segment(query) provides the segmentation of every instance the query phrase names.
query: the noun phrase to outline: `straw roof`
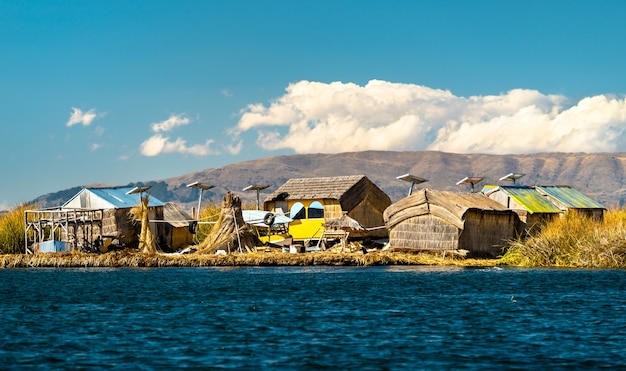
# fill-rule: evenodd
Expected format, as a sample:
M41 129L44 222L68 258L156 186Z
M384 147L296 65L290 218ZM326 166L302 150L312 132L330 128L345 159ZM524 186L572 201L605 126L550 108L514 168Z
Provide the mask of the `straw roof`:
M504 206L481 193L457 192L453 192L434 190L426 188L393 204L386 209L384 213L384 219L388 229L390 229L407 219L417 216L431 214L446 220L460 229L464 229L464 216L470 210L481 210L494 213L500 213L509 214L513 212Z
M329 229L351 231L361 231L365 229L358 221L352 218L345 213L341 217L329 220L324 224L325 229Z
M389 196L372 182L365 175L353 175L351 176L321 177L309 178L296 178L290 179L266 198L264 202L269 202L279 200L307 200L334 199L339 201L343 210L349 211L356 207L365 197L370 196L370 202L374 202L383 211L391 202Z

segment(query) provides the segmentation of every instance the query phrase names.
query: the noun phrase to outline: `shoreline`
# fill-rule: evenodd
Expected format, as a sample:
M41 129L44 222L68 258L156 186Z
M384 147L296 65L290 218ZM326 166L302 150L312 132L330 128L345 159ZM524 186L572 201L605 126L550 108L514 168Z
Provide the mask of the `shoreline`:
M441 256L425 253L414 254L381 252L372 252L367 254L357 253L338 253L320 252L295 254L278 252L267 252L239 253L228 255L188 254L184 255L176 254L144 254L128 250L99 254L90 254L78 252L71 252L36 254L10 254L0 255L0 269L35 268L133 268L192 267L295 266L381 266L406 265L443 266L470 267L489 267L497 265L498 259L484 259L462 258L450 256Z

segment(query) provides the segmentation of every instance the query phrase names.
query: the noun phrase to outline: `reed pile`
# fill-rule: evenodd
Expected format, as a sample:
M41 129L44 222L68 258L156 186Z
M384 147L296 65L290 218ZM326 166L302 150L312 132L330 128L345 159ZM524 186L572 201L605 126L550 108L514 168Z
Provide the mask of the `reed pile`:
M412 254L381 252L372 252L367 254L357 253L335 253L321 252L294 254L279 252L259 252L224 255L194 254L179 255L171 254L146 254L140 253L135 250L126 250L101 254L91 254L79 252L41 253L32 255L22 254L12 254L0 255L0 268L31 268L50 267L54 268L105 267L218 267L251 266L368 266L391 265L434 265L467 266L494 266L497 260L475 259L467 259L450 256L435 255L428 253Z
M626 268L626 209L616 209L607 211L602 222L595 221L580 214L570 213L561 218L557 218L548 223L540 232L525 239L512 242L504 256L499 260L498 264L504 265L528 267L561 267L584 268Z

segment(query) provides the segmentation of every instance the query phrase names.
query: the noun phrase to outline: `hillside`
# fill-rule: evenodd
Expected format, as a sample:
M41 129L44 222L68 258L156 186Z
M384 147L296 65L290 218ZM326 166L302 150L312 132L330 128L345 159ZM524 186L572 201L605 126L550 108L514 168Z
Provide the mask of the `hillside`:
M255 200L255 192L242 192L243 188L251 184L266 184L271 186L261 193L261 200L289 178L364 174L386 192L394 202L407 195L409 184L395 178L400 175L410 173L430 180L421 187L455 191L468 190L466 186L457 186L456 182L467 176L482 176L486 180L481 184L497 184L500 177L512 172L519 172L527 174L517 184L571 185L609 207L622 205L626 197L626 190L624 186L626 153L551 153L515 155L456 154L431 151L398 152L384 151L368 151L334 154L314 154L278 156L236 163L218 168L212 168L171 178L155 180L147 183L152 185L151 194L163 201L172 201L191 207L197 202L198 196L197 190L187 188L186 184L196 181L211 184L216 187L204 193L203 202L219 202L227 190L233 191L244 200ZM42 207L58 206L78 191L80 186L39 197L35 202Z

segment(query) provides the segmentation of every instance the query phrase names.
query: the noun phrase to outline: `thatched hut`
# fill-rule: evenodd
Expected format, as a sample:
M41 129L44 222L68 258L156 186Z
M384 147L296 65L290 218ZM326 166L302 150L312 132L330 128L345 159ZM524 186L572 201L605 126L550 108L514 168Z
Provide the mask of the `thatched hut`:
M176 250L191 245L193 241L193 234L190 226L191 216L174 203L170 202L166 202L163 209L164 223L164 230L165 238L164 243L167 248L171 250Z
M564 212L575 212L589 217L598 221L602 221L604 216L606 209L602 204L596 201L574 188L569 186L536 186L537 191L544 196L558 207Z
M384 227L383 212L391 203L389 196L364 175L349 176L302 178L291 179L277 189L265 199L263 208L267 210L287 214L293 219L289 226L290 233L295 240L303 240L321 238L324 231L324 224L326 220L339 218L345 213L353 219L358 221L366 230L353 232L350 236L356 238L377 237L386 237L387 231Z
M508 240L515 238L519 227L519 217L512 211L481 193L455 192L439 191L428 189L423 189L391 205L384 211L384 219L389 231L390 247L391 251L403 251L407 250L420 251L429 250L433 251L466 250L473 256L496 256L500 255Z
M75 227L69 232L80 243L92 244L94 238L100 238L112 240L120 246L134 246L138 244L142 226L132 218L129 212L131 208L140 205L140 194L127 194L134 187L109 187L107 188L84 188L62 205L61 210L102 210L102 219L96 224L92 223L88 224L75 223ZM148 220L163 220L163 209L164 203L150 195L148 206ZM150 229L158 244L161 244L165 236L163 225L155 223L150 223ZM101 229L98 231L93 229Z
M537 191L535 187L529 186L495 186L483 188L483 193L488 197L498 202L507 208L511 209L517 213L520 218L521 225L525 233L532 231L539 231L545 223L561 215L562 210Z

